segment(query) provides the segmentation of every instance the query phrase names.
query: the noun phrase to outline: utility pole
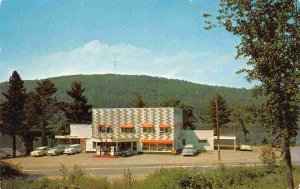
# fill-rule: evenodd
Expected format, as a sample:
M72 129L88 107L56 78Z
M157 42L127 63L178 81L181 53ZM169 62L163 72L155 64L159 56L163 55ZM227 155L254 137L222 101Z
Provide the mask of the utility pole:
M220 135L219 120L219 115L218 104L218 100L216 96L215 100L216 110L216 120L217 134L218 150L218 161L221 161L220 148Z

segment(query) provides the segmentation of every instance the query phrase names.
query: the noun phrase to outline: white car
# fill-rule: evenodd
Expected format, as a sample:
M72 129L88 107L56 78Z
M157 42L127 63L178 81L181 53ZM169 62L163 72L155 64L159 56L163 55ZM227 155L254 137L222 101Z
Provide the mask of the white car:
M67 148L64 150L64 153L69 155L72 154L80 153L81 151L80 144L75 144L71 145Z
M47 154L50 156L53 156L63 154L65 150L66 146L60 145L54 147L50 149L49 149Z
M43 147L39 147L35 149L35 150L30 153L31 156L35 156L35 157L39 156L43 156L48 154L47 153L49 149L47 146L41 146Z
M182 151L182 155L184 156L188 155L193 156L196 154L197 154L197 150L193 144L187 144Z
M240 150L243 151L252 151L251 146L250 145L246 145L240 144L239 147Z

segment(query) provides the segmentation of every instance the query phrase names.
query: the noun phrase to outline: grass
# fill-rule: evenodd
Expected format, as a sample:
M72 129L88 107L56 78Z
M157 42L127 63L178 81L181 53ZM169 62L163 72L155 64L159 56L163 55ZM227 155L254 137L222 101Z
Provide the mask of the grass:
M123 178L108 179L107 177L94 177L86 176L84 169L76 165L70 170L66 169L62 164L61 169L61 179L53 179L43 178L35 180L28 180L23 178L17 177L10 179L3 179L0 183L0 189L7 189L72 189L78 188L83 189L161 189L195 189L193 188L208 189L220 188L229 189L245 189L252 188L258 189L262 188L279 189L286 188L285 175L285 168L279 166L270 168L270 167L261 166L245 167L226 167L221 163L218 168L214 170L205 170L198 168L191 169L177 168L166 169L162 168L149 175L145 178L139 180L134 178L129 169L124 170ZM295 186L300 183L300 167L296 167L294 171Z

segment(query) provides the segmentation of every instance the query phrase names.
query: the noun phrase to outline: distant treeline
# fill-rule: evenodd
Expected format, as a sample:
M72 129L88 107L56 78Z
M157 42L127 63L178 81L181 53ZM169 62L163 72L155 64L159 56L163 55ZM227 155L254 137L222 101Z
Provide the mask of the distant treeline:
M180 100L184 103L194 107L194 112L196 116L201 115L205 110L209 102L217 93L221 94L228 103L247 104L253 103L258 104L262 103L263 98L255 98L251 96L251 91L246 89L242 89L204 85L181 80L170 79L146 76L128 75L122 75L107 74L103 75L83 75L65 76L49 78L55 85L58 89L56 96L59 101L68 101L68 97L66 91L74 80L81 81L85 88L85 94L88 99L89 104L96 108L128 107L132 107L132 97L133 93L139 91L143 96L143 100L147 106L159 106L161 103L174 98ZM28 92L36 87L36 80L25 80L25 86ZM9 85L5 82L0 84L0 93L4 92ZM4 99L0 94L0 102Z

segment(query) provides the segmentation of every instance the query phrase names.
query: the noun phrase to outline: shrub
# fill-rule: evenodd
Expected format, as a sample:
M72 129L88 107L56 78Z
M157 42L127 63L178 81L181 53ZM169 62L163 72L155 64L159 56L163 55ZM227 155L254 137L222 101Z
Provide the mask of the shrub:
M267 165L268 168L271 169L279 165L279 164L282 160L282 154L279 150L278 148L274 148L270 145L264 145L261 149L261 151L259 157L261 160L263 164Z
M75 184L85 175L85 173L84 169L76 164L75 164L73 168L73 172L72 172L68 175L68 179L70 183Z
M3 161L0 160L0 180L12 179L18 177L24 178L27 177L27 174L24 173L19 166Z
M197 171L197 172L189 174L185 177L180 177L178 181L178 184L180 188L192 188L199 189L197 188L206 189L212 189L213 187L211 181L208 177L203 174L203 172L201 172Z
M260 144L267 145L269 142L266 136L264 136L261 142L262 143Z

